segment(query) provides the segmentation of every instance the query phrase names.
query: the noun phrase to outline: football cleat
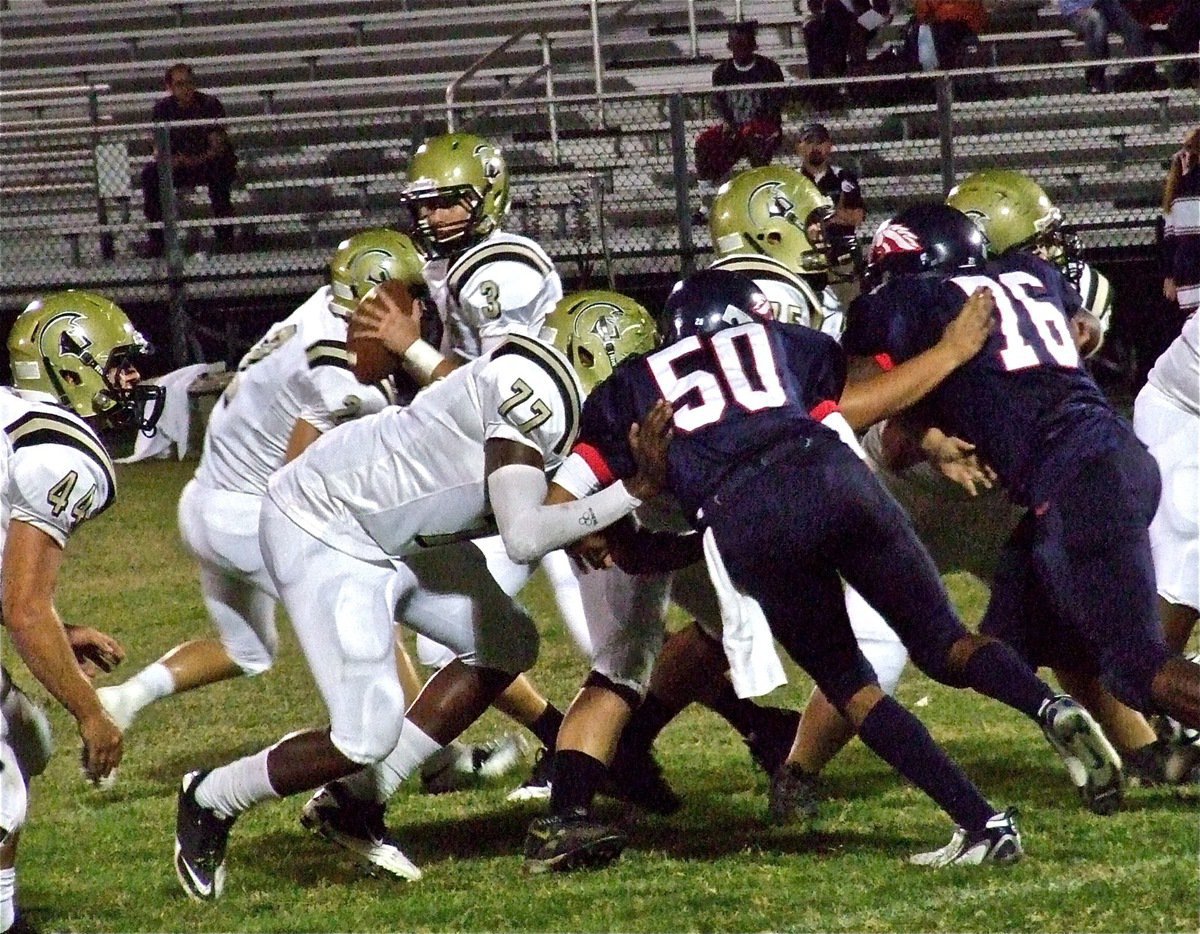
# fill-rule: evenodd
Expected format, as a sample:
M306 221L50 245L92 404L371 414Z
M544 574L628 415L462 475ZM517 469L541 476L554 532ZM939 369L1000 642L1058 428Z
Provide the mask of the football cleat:
M777 707L761 707L757 715L754 727L744 740L755 764L769 776L774 776L789 754L793 745L801 717L800 712Z
M769 795L769 814L772 822L781 825L797 823L810 824L818 815L819 807L818 778L794 763L783 762L772 777Z
M632 804L644 810L664 816L672 815L682 808L682 800L674 791L664 777L662 768L648 749L631 752L626 744L619 743L613 760L609 767L607 777L599 789L601 794Z
M908 860L909 864L938 868L954 865L977 865L987 862L1004 864L1016 862L1024 853L1016 820L1017 808L1010 808L989 819L981 831L970 832L960 827L954 833L950 842L940 849L913 855Z
M581 808L566 816L552 815L536 818L529 826L524 845L525 867L531 874L552 871L569 871L582 868L601 868L618 859L627 844L627 836L619 830L592 819Z
M529 778L521 785L506 796L506 801L517 802L532 800L544 800L550 797L553 778L554 764L554 754L548 751L543 747L537 751L533 768Z
M421 770L421 785L426 794L440 794L480 787L484 780L501 776L512 770L525 756L528 748L526 740L518 734L510 733L478 745L452 743L426 761Z
M421 870L404 855L395 839L389 834L384 823L385 806L381 803L360 800L352 796L338 783L334 782L319 789L302 809L300 820L304 827L346 850L371 873L380 870L409 881L418 881L422 876Z
M208 775L208 770L190 772L184 776L178 796L174 864L180 883L190 898L197 901L210 901L219 898L222 893L226 875L225 856L229 833L235 818L225 818L198 803L195 794L200 782Z
M1099 815L1110 815L1119 808L1124 796L1124 777L1120 757L1090 714L1069 695L1058 695L1043 704L1037 718L1044 734L1066 766L1071 779L1088 809Z

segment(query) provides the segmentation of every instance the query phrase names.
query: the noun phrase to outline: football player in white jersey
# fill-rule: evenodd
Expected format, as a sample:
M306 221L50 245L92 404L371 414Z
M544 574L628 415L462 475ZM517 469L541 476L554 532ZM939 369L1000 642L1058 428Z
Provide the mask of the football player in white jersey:
M535 241L501 229L510 204L508 169L502 151L482 138L464 133L453 133L426 140L412 155L404 197L417 224L413 237L429 258L423 275L446 329L437 349L415 335L403 358L405 371L422 386L487 351L510 332L537 337L547 315L563 296L561 281L551 259ZM530 779L509 796L513 801L549 795L549 762L563 714L522 675L497 699L497 707L529 728L544 746L544 754ZM556 550L541 561L568 632L584 654L591 651L579 588L566 555ZM499 540L493 536L475 542L508 592L528 573L511 565ZM450 660L444 649L418 638L418 653L426 664L443 666Z
M328 785L305 808L306 822L323 825L371 863L414 880L421 875L387 835L382 814L394 781L475 719L505 686L536 659L538 635L530 618L514 604L505 616L486 614L461 626L428 627L423 634L453 649L459 658L444 670L462 668L456 689L470 694L463 717L438 736L398 745L402 732L415 732L395 669L391 619L419 585L418 572L403 559L427 546L486 531L490 509L510 559L525 564L578 538L580 529L605 528L658 491L663 480L670 410L664 403L632 437L640 456L637 475L591 498L548 506L546 472L561 464L577 431L582 392L568 360L547 344L514 333L481 357L422 391L407 408L391 408L340 427L318 440L271 479L262 510L259 535L265 565L288 613L330 714L330 727L291 734L267 749L211 771L190 772L183 780L178 803L175 864L180 883L194 900L217 899L223 889L227 838L235 816L258 802ZM498 588L489 572L465 564L457 569L459 586ZM385 327L367 328L363 335L379 337L395 352L404 352ZM409 712L411 717L430 691L427 686ZM614 344L617 360L629 351Z
M1160 504L1149 529L1162 622L1168 645L1176 651L1183 651L1200 617L1200 508L1197 497L1200 490L1200 315L1192 314L1184 323L1182 331L1151 368L1146 383L1135 400L1133 418L1134 430L1160 466L1163 488ZM1200 736L1175 724L1160 739L1165 757L1162 776L1168 781L1196 781L1193 769L1200 757Z
M125 655L119 642L93 628L64 624L55 606L55 589L67 539L81 523L111 507L116 495L113 466L103 444L84 419L107 419L152 431L161 411L161 389L140 386L134 359L150 348L122 311L109 300L89 292L67 290L31 303L15 321L7 341L15 386L0 388L0 572L3 584L2 621L17 652L31 673L75 718L83 745L83 767L91 781L100 781L116 768L122 756L122 730L102 707L89 679L100 670L111 670ZM7 930L15 923L15 861L20 830L26 821L27 783L45 768L51 747L47 720L0 667L0 930Z
M344 421L379 410L391 402L389 388L359 385L350 371L346 346L347 321L360 294L388 276L419 281L421 261L408 238L387 229L362 232L341 244L332 261L330 279L284 320L275 323L243 357L236 373L212 411L197 472L184 489L178 508L182 539L199 563L202 598L219 637L191 640L177 646L124 683L99 689L101 700L114 720L126 730L142 708L160 698L233 677L262 674L273 665L277 649L274 587L264 569L257 541L258 517L269 476L283 463L294 428L301 423L300 436L320 433Z

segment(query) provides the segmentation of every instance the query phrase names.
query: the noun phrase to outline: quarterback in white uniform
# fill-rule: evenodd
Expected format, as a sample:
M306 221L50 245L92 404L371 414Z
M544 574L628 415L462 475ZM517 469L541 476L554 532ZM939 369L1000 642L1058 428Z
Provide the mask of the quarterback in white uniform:
M341 244L332 259L330 280L287 317L276 324L243 356L235 375L212 410L196 475L184 488L178 507L179 528L185 544L199 563L202 598L220 638L188 641L174 648L126 682L100 689L101 701L122 729L127 729L142 708L156 699L236 676L261 674L273 666L278 642L275 623L276 589L264 567L258 544L259 516L269 477L285 462L290 440L299 420L315 435L340 423L381 410L392 401L390 387L360 385L350 371L346 343L348 319L359 296L378 281L393 278L419 280L421 261L408 238L391 230L365 230Z
M601 528L626 515L660 486L665 465L667 412L646 420L647 460L637 476L584 500L546 506L547 472L560 464L577 432L581 393L577 375L564 357L548 345L513 334L483 356L417 395L408 408L390 409L342 427L321 438L271 479L262 514L259 536L266 567L289 614L331 717L329 729L291 734L273 747L210 772L189 772L181 787L176 834L176 871L188 895L201 901L218 897L223 886L225 845L233 818L256 802L328 785L305 806L305 822L392 873L413 880L421 875L386 834L383 803L400 777L470 723L537 654L537 633L527 615L517 611L503 618L484 617L456 631L425 631L461 656L451 666L471 695L471 716L448 726L444 735L396 745L402 731L414 731L395 669L391 618L418 585L417 573L401 559L421 549L486 531L490 508L510 559L525 563L577 539L581 529ZM363 336L378 336L400 353L381 328L368 326ZM491 576L463 570L464 586Z
M16 650L34 676L75 718L83 744L83 766L91 781L101 781L117 767L122 753L122 731L104 710L90 682L92 674L115 667L125 653L117 641L94 629L63 624L53 602L66 541L80 524L106 510L115 501L114 469L103 444L83 418L102 417L152 431L161 411L161 394L142 386L133 359L149 347L118 307L98 294L70 290L33 302L17 319L7 339L15 388L0 388L0 575L3 585L3 621ZM44 769L51 750L47 720L0 668L0 930L8 930L15 921L15 861L19 832L26 819L26 783Z

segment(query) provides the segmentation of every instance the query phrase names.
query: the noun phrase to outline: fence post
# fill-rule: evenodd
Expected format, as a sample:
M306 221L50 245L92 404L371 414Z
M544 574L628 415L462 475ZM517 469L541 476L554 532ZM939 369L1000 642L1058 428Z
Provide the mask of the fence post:
M936 79L938 124L939 129L940 161L942 180L943 196L947 195L955 183L953 125L953 91L952 80L949 76L943 75Z
M98 132L99 118L98 91L94 86L88 89L88 108L89 120L93 130L91 137L91 147L96 178L95 193L98 225L106 228L109 222L106 203L103 195L104 185L101 179L101 166L99 160L100 136ZM115 258L115 246L112 232L102 229L99 240L102 259L110 261Z
M669 116L671 132L676 211L679 230L681 262L681 277L690 274L694 268L694 252L691 215L688 198L688 156L685 132L683 94L675 93L669 98Z
M162 123L155 126L155 146L159 157L157 161L163 230L164 257L166 261L169 296L168 303L168 323L170 338L172 366L177 369L189 363L188 329L185 306L184 256L178 223L178 207L171 163L172 154L168 124Z

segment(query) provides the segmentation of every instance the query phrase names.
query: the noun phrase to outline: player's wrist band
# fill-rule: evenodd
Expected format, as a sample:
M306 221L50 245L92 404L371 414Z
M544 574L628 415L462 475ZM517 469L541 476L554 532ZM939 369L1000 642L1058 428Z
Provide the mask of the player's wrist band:
M402 355L402 364L405 370L423 385L430 383L433 379L433 374L437 367L444 359L438 350L423 340L419 339L411 344Z

